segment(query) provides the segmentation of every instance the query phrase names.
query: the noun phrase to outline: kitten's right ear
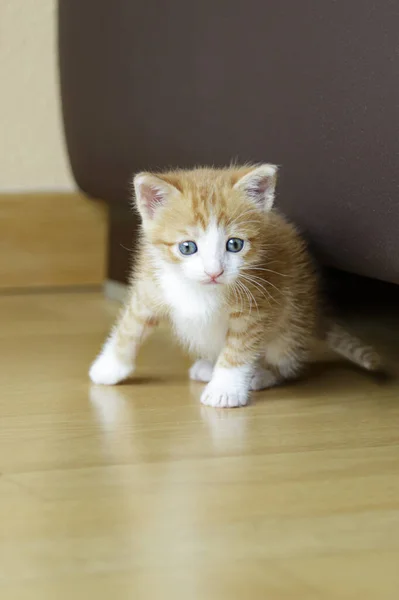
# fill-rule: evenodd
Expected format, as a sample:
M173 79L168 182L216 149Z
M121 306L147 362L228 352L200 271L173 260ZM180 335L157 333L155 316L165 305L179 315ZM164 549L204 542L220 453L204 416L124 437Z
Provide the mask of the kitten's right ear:
M159 177L150 173L143 172L138 174L134 178L134 183L135 199L136 205L143 219L152 219L156 213L157 209L163 205L171 194L179 193L175 187Z

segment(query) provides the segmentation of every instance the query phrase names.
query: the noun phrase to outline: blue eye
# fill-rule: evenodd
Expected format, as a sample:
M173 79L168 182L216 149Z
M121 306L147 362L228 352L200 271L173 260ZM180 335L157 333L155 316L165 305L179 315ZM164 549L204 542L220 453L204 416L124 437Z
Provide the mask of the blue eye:
M186 256L191 255L196 253L198 249L196 243L192 241L186 241L179 244L179 250L182 255Z
M230 238L227 242L226 246L226 250L230 252L237 253L241 251L244 245L244 241L242 239L238 238Z

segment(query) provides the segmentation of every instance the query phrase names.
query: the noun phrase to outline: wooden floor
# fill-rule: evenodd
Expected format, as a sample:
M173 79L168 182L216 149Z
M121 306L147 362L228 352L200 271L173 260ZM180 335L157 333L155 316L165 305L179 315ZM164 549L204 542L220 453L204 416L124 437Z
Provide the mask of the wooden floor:
M160 333L151 339L141 355L136 381L116 388L91 388L86 372L118 307L94 293L0 297L0 391L0 596L2 600L117 600L121 599L226 600L332 599L397 600L399 593L399 377L379 382L345 364L319 362L305 381L257 395L249 408L226 411L201 407L198 401L201 385L187 382L188 360ZM399 360L398 318L384 319L363 326L395 363Z

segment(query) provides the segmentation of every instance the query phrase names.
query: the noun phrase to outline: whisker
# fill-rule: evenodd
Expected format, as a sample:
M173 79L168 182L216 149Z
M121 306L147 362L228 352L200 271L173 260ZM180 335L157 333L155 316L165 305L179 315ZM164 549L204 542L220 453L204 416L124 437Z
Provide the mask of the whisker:
M233 290L236 303L238 305L239 298L237 290L236 283L233 283L232 290ZM242 302L240 298L240 306L241 308L240 312L242 315Z
M230 219L229 218L228 225L232 225L237 222L238 219L245 217L245 215L250 214L254 214L255 216L256 211L257 210L252 207L248 209L241 213L235 213L231 216L234 217ZM259 224L259 220L256 220Z
M245 276L261 282L264 283L268 284L274 287L278 288L268 280L263 277L261 277L246 273ZM280 293L282 293L280 289Z
M249 271L252 270L257 271L261 271L270 272L278 275L284 277L291 277L291 275L282 273L274 270L262 267L252 266L254 265L248 265L250 266L242 267L241 270Z
M133 252L134 250L131 248L129 248L125 246L121 243L120 242L120 247L129 252Z
M249 302L250 308L250 313L251 315L252 307L252 303L247 291L246 287L241 283L243 282L237 282L240 288L245 294Z
M258 315L259 317L259 307L255 297L254 296L247 286L241 281L241 284L245 290L248 296L248 293L253 300L254 304L255 304Z
M242 290L245 294L249 302L250 306L250 315L252 311L252 301L247 288L243 283L244 282L237 281Z
M234 292L236 296L238 302L238 298L240 302L240 314L243 314L243 301L241 292L237 284L237 282L236 281L233 285Z
M243 225L245 225L249 223L258 223L259 225L259 220L255 219L245 219L245 222L244 220ZM236 223L238 219L237 219L233 222L228 224L230 225L230 226L235 224Z
M243 212L240 212L241 208L241 206L238 206L236 210L232 213L231 217L233 218L235 217L237 218L246 214L251 213L249 212L256 213L256 210L257 212L256 206L248 205Z
M243 284L246 288L247 290L254 302L255 306L257 310L257 311L259 317L259 308L255 298L251 291L250 291L248 287Z
M246 226L247 225L254 224L254 226L255 228L258 223L259 225L259 221L257 220L244 220L241 224L241 222L234 221L233 223L230 223L226 226L229 227L231 229L237 229L241 227L244 229Z
M283 292L275 285L268 280L266 279L261 279L264 284L272 286L280 295L283 295Z
M274 300L274 299L271 293L259 283L243 275L240 276L244 278L244 279L256 287L257 289L262 295L266 300L270 301L270 299Z
M241 315L243 314L244 310L244 306L245 300L242 292L239 286L238 287L238 291L240 299L240 309Z
M254 284L252 285L257 285L265 291L269 296L271 298L278 304L280 304L280 302L263 286L257 281L249 276L245 275L241 276ZM270 285L278 291L281 296L283 292L273 284L267 280L259 278L255 278L258 279L267 285L268 284Z

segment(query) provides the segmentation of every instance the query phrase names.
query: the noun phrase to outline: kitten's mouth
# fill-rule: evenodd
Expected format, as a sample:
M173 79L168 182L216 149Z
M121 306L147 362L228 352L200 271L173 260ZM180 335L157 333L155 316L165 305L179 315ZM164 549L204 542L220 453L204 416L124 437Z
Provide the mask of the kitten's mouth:
M211 280L204 281L203 284L206 285L220 285L223 283L221 282L216 280L210 279Z

